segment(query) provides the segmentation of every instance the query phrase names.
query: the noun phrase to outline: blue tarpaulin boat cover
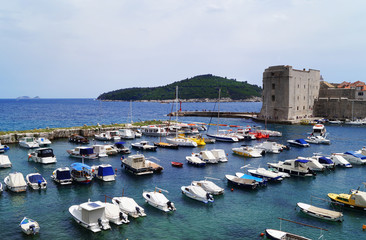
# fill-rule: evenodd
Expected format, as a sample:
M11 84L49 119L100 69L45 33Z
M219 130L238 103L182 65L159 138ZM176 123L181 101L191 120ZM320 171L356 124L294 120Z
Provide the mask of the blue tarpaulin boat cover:
M309 160L302 159L298 159L294 161L298 162L305 163L309 162Z
M98 169L98 176L107 176L114 175L114 171L112 167L111 166L105 167L100 166Z
M81 148L80 151L80 155L87 155L95 153L93 152L93 148Z
M366 159L366 156L361 154L359 154L353 151L348 151L343 154L346 154L351 155L361 159Z
M319 163L328 164L333 164L333 161L331 159L324 157L320 157L319 159Z
M261 178L255 177L251 175L246 174L242 174L244 175L239 178L248 179L254 180L258 182L262 182L265 181Z
M115 145L121 145L125 144L125 142L116 142Z
M71 179L71 176L70 171L66 170L64 171L56 171L56 178L59 180Z
M296 139L295 141L301 144L309 144L303 139Z
M72 166L71 167L76 170L79 171L83 171L85 169L91 170L91 167L85 164L81 163L74 163L70 165Z
M39 181L44 182L44 181L43 177L39 174L35 175L29 176L29 178L28 178L31 183L39 183Z

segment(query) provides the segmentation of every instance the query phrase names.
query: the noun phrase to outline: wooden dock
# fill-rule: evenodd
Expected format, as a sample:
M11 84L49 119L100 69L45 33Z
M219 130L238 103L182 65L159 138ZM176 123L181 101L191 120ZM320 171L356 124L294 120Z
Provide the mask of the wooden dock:
M183 117L188 117L192 116L201 117L216 117L218 116L218 112L216 111L180 111L179 113L178 111L178 116ZM258 113L252 112L221 112L220 110L220 117L225 118L243 118L252 119L257 117ZM173 113L168 114L168 116L176 116L176 112L171 112Z

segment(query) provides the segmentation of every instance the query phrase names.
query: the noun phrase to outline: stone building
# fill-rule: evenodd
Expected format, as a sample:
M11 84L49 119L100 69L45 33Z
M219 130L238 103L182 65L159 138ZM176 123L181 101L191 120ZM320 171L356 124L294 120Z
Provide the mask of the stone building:
M261 120L266 120L273 122L296 122L313 116L314 99L318 98L321 75L320 77L320 71L311 69L307 70L297 70L292 68L292 66L284 65L272 66L266 69L263 74L263 92L262 96L263 102L262 108L260 113L257 118Z

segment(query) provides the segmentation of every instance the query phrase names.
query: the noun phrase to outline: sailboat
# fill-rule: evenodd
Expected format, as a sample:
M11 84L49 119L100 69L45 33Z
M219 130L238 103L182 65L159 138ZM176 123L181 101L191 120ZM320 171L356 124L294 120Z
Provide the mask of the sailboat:
M175 144L179 146L188 147L197 147L197 143L193 141L186 138L178 137L178 129L176 132L176 136L173 138L166 138L167 142L173 144ZM176 120L178 124L178 86L176 86Z
M224 132L219 130L220 105L221 89L219 89L218 107L218 117L217 130L216 134L206 134L207 136L216 139L217 141L232 142L238 142L239 140L237 137L230 135Z

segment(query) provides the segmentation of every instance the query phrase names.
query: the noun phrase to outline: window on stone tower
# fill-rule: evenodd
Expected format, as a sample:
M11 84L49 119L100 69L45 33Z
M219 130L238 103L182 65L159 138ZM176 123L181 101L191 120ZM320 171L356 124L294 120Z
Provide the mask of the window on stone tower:
M275 85L276 84L272 83L272 89L275 89Z
M275 95L272 95L272 101L275 101Z
M299 110L299 106L297 106L297 110Z

